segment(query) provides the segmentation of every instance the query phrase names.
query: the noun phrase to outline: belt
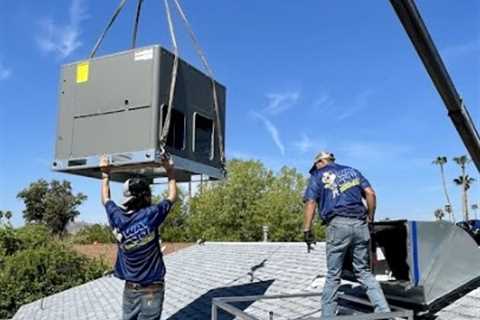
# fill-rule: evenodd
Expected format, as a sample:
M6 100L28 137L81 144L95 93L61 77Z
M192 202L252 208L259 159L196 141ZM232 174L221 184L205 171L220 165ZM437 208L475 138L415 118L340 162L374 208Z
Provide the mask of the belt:
M340 213L339 215L338 213L331 217L329 221L330 221L337 217L349 219L359 220L362 221L366 221L366 216L362 217L354 216L344 215Z
M125 287L129 289L159 289L163 287L164 285L164 281L157 282L148 284L141 284L128 281L125 282Z

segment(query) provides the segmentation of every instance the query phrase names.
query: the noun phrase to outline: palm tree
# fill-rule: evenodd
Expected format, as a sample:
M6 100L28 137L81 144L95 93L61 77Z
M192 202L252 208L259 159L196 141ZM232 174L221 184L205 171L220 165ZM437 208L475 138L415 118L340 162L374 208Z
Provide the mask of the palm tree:
M437 220L443 220L444 215L445 215L443 210L441 209L436 209L434 212L434 216L435 216Z
M468 201L468 192L466 192L470 189L471 185L475 180L474 178L470 177L467 175L463 176L459 176L458 178L454 179L454 182L458 185L462 187L462 194L463 202L462 200L463 206L464 216L464 220L467 221L469 220Z
M9 220L10 220L12 216L12 212L10 211L6 211L4 214L6 219Z
M467 198L467 194L466 196L467 189L465 185L466 181L466 166L470 161L470 160L466 155L462 155L458 157L454 157L453 160L459 165L461 169L462 185L462 198L463 212L465 220L468 220L468 213Z
M443 156L438 156L432 163L439 166L440 168L441 177L444 193L446 198L447 204L445 208L448 214L450 222L451 221L455 221L453 214L453 212L451 202L449 197L446 183L444 170L444 166L447 162L447 157Z

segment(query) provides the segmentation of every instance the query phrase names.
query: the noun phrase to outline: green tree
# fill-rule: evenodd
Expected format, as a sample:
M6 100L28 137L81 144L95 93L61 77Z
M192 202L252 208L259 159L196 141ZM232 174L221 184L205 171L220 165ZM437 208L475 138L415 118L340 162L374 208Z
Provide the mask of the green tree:
M227 163L228 178L223 181L205 184L202 192L198 192L190 201L190 210L187 220L188 237L194 241L198 239L229 241L262 241L262 225L269 225L269 239L273 241L294 241L302 239L303 204L302 195L306 185L305 178L293 169L283 167L277 175L265 168L261 162L251 161L232 160ZM319 238L323 238L323 228L317 224L316 233Z
M51 240L50 232L45 225L37 224L28 224L15 230L10 224L4 224L0 226L0 261L2 256L4 257L12 255L17 252L29 248L36 248L43 245Z
M187 206L185 202L186 198L185 193L183 189L177 186L177 199L170 211L167 217L160 227L160 237L162 241L175 242L180 242L188 240L186 221L187 221ZM157 196L153 197L153 203L158 203L164 199L168 196L168 192L166 189L161 196Z
M70 182L53 180L49 183L41 178L39 181L31 183L29 187L18 193L17 198L22 199L25 205L25 209L23 213L24 218L27 223L45 223L53 233L61 235L64 233L67 224L80 214L77 208L87 198L83 193L73 194Z
M470 189L471 185L475 180L474 178L470 177L467 175L463 176L459 176L453 180L456 184L462 188L462 200L464 211L464 220L467 221L469 220L468 193L469 188Z
M272 172L268 170L258 161L250 161L232 160L227 163L228 179L204 184L202 191L197 193L190 201L190 210L188 222L189 236L191 240L201 239L212 240L243 241L257 241L261 239L262 232L261 227L257 222L257 203L259 199L266 191L273 178Z
M269 238L274 241L285 241L302 240L303 235L301 232L303 225L303 210L304 206L302 196L306 186L306 179L294 169L283 167L278 174L274 178L267 190L258 201L258 210L259 224L269 225Z
M19 240L16 236L14 228L9 224L0 223L0 270L3 263L4 257L12 254L18 250L22 246Z
M468 212L468 207L467 190L468 190L466 185L467 181L466 176L466 167L471 161L466 155L462 155L458 157L454 157L453 160L460 166L461 170L461 180L462 194L462 211L464 216L464 220L467 221L469 213ZM454 178L454 182L458 184L455 180Z
M12 212L8 210L4 211L0 210L0 223L1 221L4 217L6 221L9 222L9 221L12 217L13 216Z
M455 221L454 215L453 214L453 210L448 192L446 181L445 177L444 166L447 162L447 157L443 156L438 156L432 163L439 166L440 168L441 178L444 194L447 202L447 206L445 206L446 210L448 214L450 222L451 221Z
M441 221L441 219L442 221L444 216L444 212L443 210L439 208L434 211L434 215L436 219Z

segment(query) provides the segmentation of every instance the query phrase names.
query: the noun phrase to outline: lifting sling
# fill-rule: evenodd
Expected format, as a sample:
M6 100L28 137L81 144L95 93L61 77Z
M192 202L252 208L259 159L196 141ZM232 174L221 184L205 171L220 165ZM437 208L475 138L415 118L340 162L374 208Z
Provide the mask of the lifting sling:
M179 52L176 37L169 1L173 1L178 14L183 22L192 41L194 47L211 82L213 103L215 114L215 123L219 144L220 159L223 171L225 168L225 156L222 129L222 125L220 119L218 99L216 87L213 72L209 65L204 52L201 47L188 19L179 1L180 0L164 0L164 2L168 26L173 48L174 60L172 71L167 112L160 136L159 143L159 149L162 155L165 156L167 139L170 128L171 114L175 92L179 61ZM107 33L126 4L128 0L121 0L110 19L107 25L99 37L95 45L90 54L89 59L94 58ZM141 11L143 0L137 0L136 12L134 20L131 48L135 48Z

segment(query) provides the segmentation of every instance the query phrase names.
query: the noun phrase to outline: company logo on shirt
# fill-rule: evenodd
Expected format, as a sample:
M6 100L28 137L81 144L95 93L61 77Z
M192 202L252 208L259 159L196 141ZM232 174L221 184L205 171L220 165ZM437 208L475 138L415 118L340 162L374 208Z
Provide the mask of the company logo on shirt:
M138 248L144 245L153 240L154 240L155 236L154 232L151 232L150 228L144 223L138 223L126 229L123 233L125 239L122 244L123 250L127 251Z
M322 180L324 184L326 189L332 190L332 197L335 199L339 194L344 192L353 187L360 185L360 179L357 172L350 168L346 168L348 169L343 169L336 172L336 175L334 172L330 171L323 173Z
M324 173L323 172L322 181L326 188L332 191L332 194L333 198L337 198L335 197L338 196L339 192L337 183L336 182L336 177L337 177L334 172L329 171Z

